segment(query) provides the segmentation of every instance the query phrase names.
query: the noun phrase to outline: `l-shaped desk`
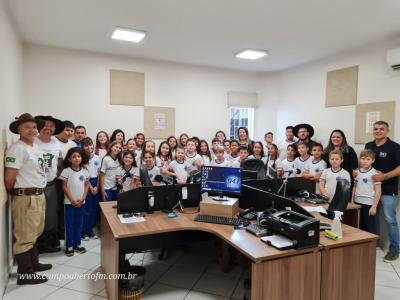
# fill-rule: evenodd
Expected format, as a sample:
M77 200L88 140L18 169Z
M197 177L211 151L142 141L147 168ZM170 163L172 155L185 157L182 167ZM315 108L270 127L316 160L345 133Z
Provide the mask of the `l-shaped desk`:
M117 202L102 202L101 207L101 266L105 274L119 274L119 268L120 250L124 248L128 242L132 245L143 242L147 238L151 240L166 234L192 233L201 232L211 234L216 236L240 252L251 261L251 299L255 300L278 299L315 300L319 299L328 300L344 299L361 300L374 300L376 245L377 236L343 224L343 238L337 241L330 240L321 233L319 247L300 250L287 250L281 251L267 245L258 238L244 230L235 230L233 226L194 222L195 214L184 214L180 213L178 218L170 219L163 213L159 211L146 216L146 221L141 223L121 224L115 209L111 207ZM118 279L107 279L105 284L109 300L118 300Z

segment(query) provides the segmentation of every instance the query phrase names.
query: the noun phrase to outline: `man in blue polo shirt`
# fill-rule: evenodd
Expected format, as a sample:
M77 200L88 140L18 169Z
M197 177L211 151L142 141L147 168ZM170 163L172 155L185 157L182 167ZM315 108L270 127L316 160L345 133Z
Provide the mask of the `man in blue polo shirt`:
M384 217L388 227L389 242L390 244L388 253L385 256L383 260L386 262L391 262L398 259L400 250L399 247L399 228L396 217L398 186L398 177L400 174L400 145L388 138L389 126L387 122L383 121L376 121L373 126L373 132L374 140L365 145L365 149L369 149L375 152L375 161L372 166L379 171L378 174L373 176L373 181L382 181L382 195L380 201L383 207Z

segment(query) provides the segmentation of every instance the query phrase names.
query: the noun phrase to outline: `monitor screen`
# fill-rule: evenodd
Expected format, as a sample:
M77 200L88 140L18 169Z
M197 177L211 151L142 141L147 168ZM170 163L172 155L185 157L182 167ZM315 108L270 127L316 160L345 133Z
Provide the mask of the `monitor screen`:
M240 168L221 167L211 166L203 166L201 170L201 192L207 192L211 194L217 194L227 196L233 196L233 197L241 195L241 187L242 181Z

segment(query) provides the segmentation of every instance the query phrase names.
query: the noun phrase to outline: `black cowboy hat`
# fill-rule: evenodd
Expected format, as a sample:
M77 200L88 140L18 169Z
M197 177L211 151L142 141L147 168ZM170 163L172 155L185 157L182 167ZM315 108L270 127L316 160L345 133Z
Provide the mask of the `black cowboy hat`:
M44 125L44 121L33 118L33 116L32 115L28 113L23 113L25 114L22 114L14 121L9 125L9 129L12 133L19 134L18 129L19 125L26 122L34 122L36 123L38 128L43 127Z
M53 135L57 135L61 133L64 129L65 127L64 122L58 119L54 118L51 116L46 116L38 115L40 116L35 116L35 119L40 120L47 121L51 121L56 124L55 125L56 128L54 133L53 134ZM43 127L42 125L39 129L39 132Z
M299 124L295 126L293 130L293 134L297 137L298 137L298 131L301 129L299 128L304 128L308 130L309 134L309 138L311 138L314 134L314 130L312 126L308 124L304 123L300 124Z

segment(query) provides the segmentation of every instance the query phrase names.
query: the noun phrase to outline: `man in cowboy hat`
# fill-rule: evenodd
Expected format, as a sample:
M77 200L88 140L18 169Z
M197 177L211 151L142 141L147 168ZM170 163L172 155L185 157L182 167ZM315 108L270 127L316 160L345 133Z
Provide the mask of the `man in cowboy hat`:
M36 116L35 119L44 121L44 123L35 142L43 154L47 181L44 191L46 202L46 209L44 230L38 241L38 245L40 253L49 252L53 252L60 251L60 242L58 236L58 217L59 209L58 193L56 183L56 179L58 176L62 166L62 158L61 145L57 139L52 135L57 135L63 131L65 126L63 122L51 116Z
M311 140L311 139L314 134L314 130L312 126L308 124L304 123L296 125L293 129L293 133L298 139L299 140L293 144L297 145L300 142L306 143L308 146L309 150L309 154L311 154L310 152L312 148L312 147L315 143L315 141Z
M46 185L46 175L44 167L44 161L42 152L34 142L35 141L38 127L40 128L44 125L43 121L34 119L30 114L26 113L21 115L18 119L10 124L9 128L11 132L20 135L20 139L11 145L7 150L5 160L5 174L4 178L6 189L12 193L12 213L13 225L14 245L13 249L18 266L17 273L18 273L17 284L36 284L46 282L48 279L44 276L36 274L35 272L49 270L52 266L49 264L40 264L38 260L38 252L35 244L37 239L43 231L45 215L45 202L44 189Z

